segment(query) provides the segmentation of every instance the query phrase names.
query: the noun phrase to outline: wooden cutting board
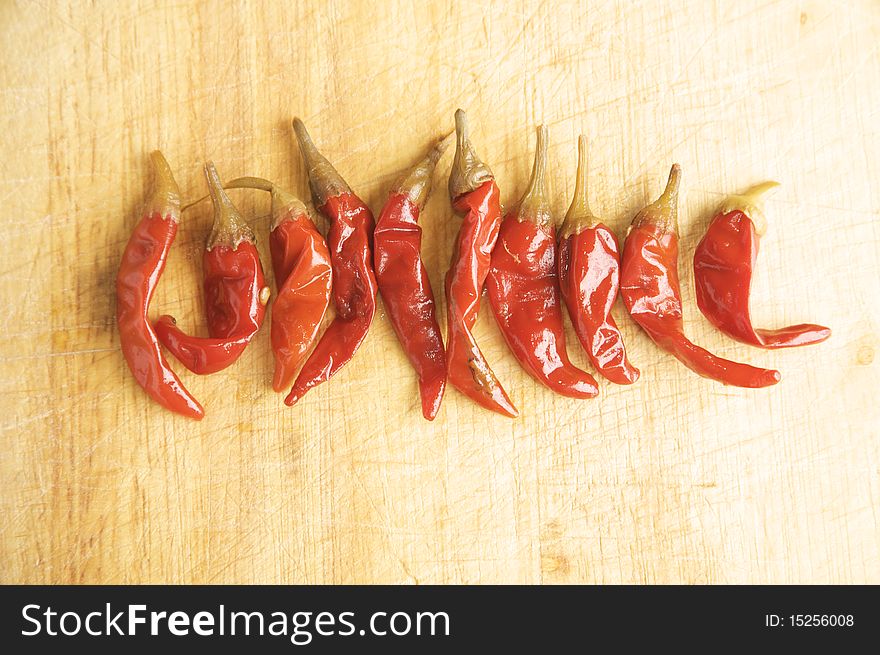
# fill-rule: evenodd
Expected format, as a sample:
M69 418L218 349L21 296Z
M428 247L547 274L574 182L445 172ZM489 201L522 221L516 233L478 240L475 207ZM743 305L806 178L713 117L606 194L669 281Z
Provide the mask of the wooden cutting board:
M1 582L84 583L174 582L605 583L880 582L878 348L880 292L880 5L873 1L717 2L559 2L72 3L7 2L0 5L0 196L3 200L2 335ZM477 339L522 413L515 421L492 415L451 389L434 424L421 419L415 378L381 308L363 348L340 374L289 409L272 390L268 329L264 329L234 368L203 379L176 368L208 412L200 424L176 417L149 400L130 376L120 353L114 317L116 268L149 184L148 151L159 147L168 156L187 199L205 193L201 164L211 158L223 176L264 175L305 196L308 190L289 125L294 114L303 117L318 145L377 213L393 181L451 121L458 106L468 109L478 150L495 171L506 203L515 202L528 178L536 123L548 124L555 208L562 215L573 191L577 134L589 135L591 204L622 237L634 212L658 195L672 161L684 167L681 270L688 334L722 356L780 369L784 380L771 390L740 390L701 379L658 350L617 307L624 336L644 377L631 389L602 384L598 400L575 401L553 395L526 376L507 350L486 306L478 324ZM734 343L713 329L695 308L690 257L715 205L727 194L769 177L784 183L766 207L769 220L753 296L755 321L767 327L810 320L833 327L832 339L816 347L769 353ZM202 206L186 213L151 313L173 313L187 329L204 330L200 261L211 212ZM440 291L460 220L451 213L445 187L450 155L437 167L436 191L423 216L425 255L434 289ZM267 266L268 197L240 190L233 197L252 222ZM572 358L587 367L587 360L571 338Z

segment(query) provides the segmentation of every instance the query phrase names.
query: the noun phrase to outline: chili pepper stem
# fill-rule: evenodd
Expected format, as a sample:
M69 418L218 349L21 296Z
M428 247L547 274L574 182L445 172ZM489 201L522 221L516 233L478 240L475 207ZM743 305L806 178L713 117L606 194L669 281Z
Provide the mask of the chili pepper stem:
M424 207L431 190L431 179L437 163L452 142L455 132L450 132L440 139L429 151L422 160L400 178L395 184L392 192L405 194L412 203L421 209Z
M213 162L208 161L205 165L204 170L214 210L214 222L211 234L208 241L206 249L210 251L217 246L228 246L235 250L239 244L245 241L253 243L255 239L253 233L231 201L223 189L223 186Z
M677 232L678 203L681 175L681 168L679 164L672 165L666 187L660 197L654 202L645 207L635 218L630 228L651 223L660 232Z
M180 216L180 192L168 162L160 151L156 150L149 155L154 172L153 186L145 206L145 215L150 215L157 212L163 217L168 217L175 222L179 222Z
M751 187L741 194L733 194L728 196L719 208L717 214L725 214L735 211L740 211L751 219L755 226L756 233L761 237L766 232L767 224L763 204L763 195L780 185L777 181L768 180Z
M478 188L487 181L494 179L494 175L487 165L477 156L469 138L469 127L466 114L462 109L457 109L455 114L456 134L456 149L448 184L449 193L452 200Z
M292 194L271 181L264 178L245 176L228 181L224 186L225 189L238 188L250 188L269 192L271 196L271 208L273 219L269 230L274 230L291 213L297 215L304 214L308 215L308 210L305 204Z
M349 186L329 161L319 151L312 140L303 122L298 118L293 118L293 128L306 168L314 203L318 207L323 206L329 198L352 192Z
M552 221L550 206L547 195L547 180L546 176L548 128L544 125L539 125L537 129L537 137L535 155L531 176L525 193L521 199L517 217L519 221L528 220L542 226L550 225Z
M273 220L269 230L273 230L290 214L310 214L307 206L295 196L274 183L264 178L245 176L231 180L223 185L223 189L253 189L270 192L272 204L271 208ZM185 211L212 196L206 195L183 206L181 211Z
M601 221L592 212L588 202L588 150L586 136L581 134L578 139L578 162L576 176L576 184L572 201L560 230L560 239L564 239L577 234L588 228L597 224Z

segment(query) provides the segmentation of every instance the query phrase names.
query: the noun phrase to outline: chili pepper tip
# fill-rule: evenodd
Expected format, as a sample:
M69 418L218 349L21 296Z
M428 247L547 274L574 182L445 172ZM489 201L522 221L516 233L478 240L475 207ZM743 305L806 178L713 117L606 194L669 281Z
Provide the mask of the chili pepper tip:
M153 187L146 203L145 213L158 213L164 217L168 216L175 221L179 221L180 213L180 191L169 164L163 155L158 149L150 153L150 158L153 169Z
M681 166L676 163L671 168L665 189L657 200L645 207L633 220L632 227L648 224L652 224L661 231L675 232L677 228L678 200L681 177Z
M323 206L329 198L335 197L345 193L351 193L350 187L327 159L319 151L312 140L302 120L297 117L293 119L293 128L307 171L310 187L315 205L319 207Z
M450 144L454 133L450 132L435 143L426 155L412 168L396 181L392 192L406 195L411 203L421 210L424 206L431 191L432 176L437 163Z
M677 229L677 215L680 184L682 174L680 165L676 163L671 167L667 183L662 194L654 204L655 207L668 216L672 229Z
M449 193L452 200L477 188L494 177L489 167L478 158L469 139L469 126L466 114L462 109L457 109L455 114L456 134L456 149L448 184Z
M726 214L735 211L740 211L752 220L757 234L761 236L766 232L767 224L763 206L763 195L779 186L779 182L770 180L754 185L741 194L730 194L721 205L717 213Z
M589 227L598 223L599 219L593 214L588 201L588 149L586 136L581 134L578 139L578 160L574 195L560 231L560 240L577 234Z
M255 239L253 233L225 192L219 175L213 162L209 161L204 164L204 171L214 209L214 221L212 231L209 237L206 249L210 250L217 246L228 246L236 249L241 242L246 241L253 243Z
M529 183L521 200L517 216L521 220L530 220L540 225L547 225L553 222L547 197L547 187L546 174L548 130L546 125L541 125L536 128L537 136L533 166Z
M681 168L679 164L676 163L672 165L668 178L667 184L659 200L664 200L667 202L677 202L680 185L681 175Z

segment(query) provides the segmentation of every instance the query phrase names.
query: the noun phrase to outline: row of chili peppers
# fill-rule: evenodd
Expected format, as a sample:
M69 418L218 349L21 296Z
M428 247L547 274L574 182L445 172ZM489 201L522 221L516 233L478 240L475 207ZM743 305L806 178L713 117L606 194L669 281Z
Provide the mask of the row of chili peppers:
M275 360L274 390L290 390L284 402L292 406L310 389L332 378L357 352L375 315L377 291L381 292L391 323L418 377L423 416L433 420L439 409L447 381L481 406L514 418L517 410L487 362L472 334L484 288L508 347L529 374L559 394L590 399L599 393L595 378L572 363L566 353L561 299L567 308L576 335L597 371L614 384L633 384L640 373L630 362L611 310L619 293L632 317L654 342L698 374L731 385L756 388L777 384L780 372L722 359L694 344L684 335L678 267L677 208L681 169L673 164L663 195L635 215L621 253L614 233L591 212L587 198L586 141L581 137L574 199L557 234L547 194L547 129L538 127L535 160L527 190L516 207L502 216L499 188L489 167L478 157L471 142L465 112L456 111L455 132L438 141L394 186L375 226L372 213L316 147L301 120L292 125L306 166L314 207L330 221L326 242L317 230L304 203L265 178L234 178L224 188L257 188L271 193L270 250L277 291L271 318L271 342ZM151 325L148 308L175 236L182 211L179 190L164 156L154 151L155 185L124 253L117 279L117 317L123 353L136 380L155 400L172 411L200 420L205 412L163 357L163 345L188 369L199 374L215 373L235 362L262 325L269 296L253 233L228 197L212 163L204 166L215 218L203 259L208 338L186 334L172 317L163 315ZM749 312L750 284L764 222L759 196L777 184L769 181L724 201L693 254L698 307L719 330L742 342L768 349L817 343L831 336L829 328L804 324L773 330L753 328ZM455 136L456 148L448 186L452 207L463 216L446 281L447 327L444 347L433 293L421 254L420 216L429 195L434 168ZM336 315L312 349L332 296Z

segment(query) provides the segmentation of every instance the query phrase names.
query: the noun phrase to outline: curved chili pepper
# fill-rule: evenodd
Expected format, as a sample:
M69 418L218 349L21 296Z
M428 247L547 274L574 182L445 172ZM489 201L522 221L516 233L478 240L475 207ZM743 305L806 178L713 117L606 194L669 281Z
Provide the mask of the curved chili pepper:
M270 192L272 200L272 222L269 239L273 270L278 290L271 312L271 341L275 362L272 388L279 393L289 387L297 370L314 341L330 301L332 277L330 254L325 241L315 226L305 205L297 198L270 181L254 177L242 177L226 182L225 188L253 188Z
M445 285L447 304L447 364L450 383L480 405L510 417L516 417L518 413L478 347L471 331L476 321L482 289L490 267L492 251L497 241L501 221L500 192L490 169L477 156L469 139L468 126L465 112L459 109L455 113L457 145L448 185L453 208L464 215L457 239Z
M680 362L698 374L730 385L755 388L776 384L781 378L778 371L754 367L720 358L689 341L683 333L682 308L678 271L677 203L681 171L676 163L672 168L666 188L660 198L638 213L631 224L624 246L621 275L621 291L626 307L634 319L657 345L674 355Z
M586 138L581 134L578 144L579 155L576 185L573 199L560 231L559 240L558 269L561 291L576 334L596 369L607 379L617 384L633 384L641 373L628 361L622 337L610 311L619 293L620 267L619 247L615 234L590 211L587 198Z
M525 370L537 380L559 394L575 398L593 398L599 393L595 378L571 364L566 351L556 263L556 232L546 194L547 128L542 124L538 129L534 164L529 185L517 208L507 213L500 226L498 242L492 253L490 270L486 282L487 294L496 319L507 344Z
M331 258L333 281L333 298L337 313L304 365L284 402L292 406L310 389L328 380L350 360L364 341L375 313L377 285L372 266L371 239L374 223L371 211L352 190L326 158L317 150L301 120L297 118L292 123L308 173L311 191L316 208L330 220L330 226L327 240Z
M262 324L269 296L269 289L265 284L263 272L253 233L225 193L213 163L209 162L204 167L214 209L214 224L203 258L206 315L210 338L192 336L181 331L173 317L164 315L155 324L156 334L164 346L191 371L198 374L209 374L222 370L236 361Z
M812 324L800 324L772 330L753 328L748 304L752 276L759 248L759 237L763 235L766 226L759 200L761 195L779 184L775 182L766 182L751 188L743 194L730 196L720 207L695 251L694 263L697 303L704 316L720 330L732 338L751 345L770 349L808 345L824 341L832 334L829 328Z
M170 410L195 419L203 418L204 410L198 401L191 395L165 360L155 333L147 317L151 299L165 266L168 253L176 235L180 216L180 193L167 162L159 151L151 153L155 182L142 213L142 217L133 232L124 251L116 282L117 304L117 321L123 355L138 384L157 402Z
M396 183L378 219L374 234L374 258L376 279L395 332L419 378L419 386L423 416L432 421L438 412L445 390L447 376L445 351L436 315L434 295L420 252L422 231L417 222L430 193L432 176L437 162L449 145L451 134L435 145L423 159Z

